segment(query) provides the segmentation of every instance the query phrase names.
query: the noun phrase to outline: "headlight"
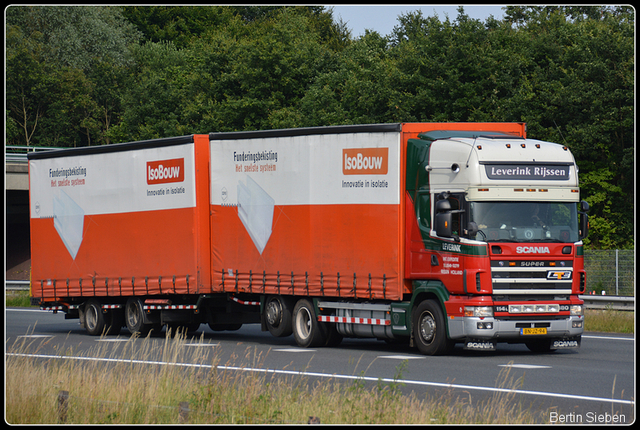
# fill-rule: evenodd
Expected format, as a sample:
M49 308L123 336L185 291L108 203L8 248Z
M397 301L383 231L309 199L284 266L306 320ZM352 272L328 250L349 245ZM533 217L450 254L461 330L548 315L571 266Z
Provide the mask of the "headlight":
M583 305L571 305L570 310L570 315L575 316L579 316L583 315Z
M464 317L493 317L493 307L489 306L476 307L474 306L465 306L464 311Z

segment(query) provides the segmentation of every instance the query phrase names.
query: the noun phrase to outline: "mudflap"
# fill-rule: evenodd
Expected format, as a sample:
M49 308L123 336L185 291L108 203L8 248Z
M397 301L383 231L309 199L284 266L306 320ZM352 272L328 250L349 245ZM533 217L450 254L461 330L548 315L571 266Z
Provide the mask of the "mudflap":
M463 350L487 351L496 351L496 341L489 339L465 339Z
M554 339L551 343L551 349L576 349L580 347L581 341L581 336L573 336L575 337L570 337L558 339Z

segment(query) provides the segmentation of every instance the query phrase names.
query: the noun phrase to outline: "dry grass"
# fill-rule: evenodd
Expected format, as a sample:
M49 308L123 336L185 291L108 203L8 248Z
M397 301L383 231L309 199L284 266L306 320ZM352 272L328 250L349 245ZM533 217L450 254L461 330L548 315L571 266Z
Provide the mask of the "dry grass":
M625 333L630 334L634 333L635 321L635 312L631 311L601 310L591 309L587 309L585 313L585 331L617 333Z
M37 345L26 341L12 345L6 358L6 421L12 424L54 424L60 422L61 412L58 408L58 395L61 390L69 391L69 399L65 413L66 424L171 424L180 422L179 404L188 401L188 416L184 422L198 424L306 424L311 416L318 417L322 424L390 424L535 423L544 420L542 412L529 410L514 400L515 393L510 390L519 388L522 381L512 379L507 368L498 378L497 386L509 391L496 393L479 401L471 393L457 394L450 390L421 398L416 393L403 394L402 375L404 364L397 368L394 383L371 383L359 378L351 382L323 380L296 375L274 375L270 373L238 371L237 367L259 368L264 358L248 347L245 355L221 366L216 356L207 359L201 348L191 349L184 346L184 338L167 336L163 342L132 338L107 357L110 361L91 361L87 357L105 357L104 345L88 353L84 360L41 358L13 355L37 349ZM183 367L179 363L196 363L200 367ZM151 364L157 360L175 365ZM71 350L59 356L71 356Z
M323 380L297 375L276 375L272 373L239 371L238 368L260 369L265 358L249 347L243 356L235 356L227 363L220 363L217 355L207 356L202 348L187 348L184 337L168 335L163 340L131 338L109 352L104 345L86 353L82 359L62 359L78 355L73 351L59 351L59 358L37 358L13 354L37 352L46 342L23 339L6 348L6 421L13 424L51 424L59 422L58 395L61 390L70 392L65 422L77 424L166 424L179 423L179 404L188 401L188 423L205 424L306 424L311 416L318 417L323 424L460 424L541 423L548 419L549 413L518 403L512 390L520 388L522 381L513 379L507 367L496 380L496 387L508 389L479 399L475 394L462 395L452 390L442 390L435 395L420 396L408 392L402 383L403 364L397 368L394 382L370 382L359 378L351 382ZM634 312L602 311L587 310L585 321L587 331L634 333ZM196 367L185 367L181 363L195 363ZM88 360L92 357L102 357L108 360ZM166 365L151 362L174 363Z

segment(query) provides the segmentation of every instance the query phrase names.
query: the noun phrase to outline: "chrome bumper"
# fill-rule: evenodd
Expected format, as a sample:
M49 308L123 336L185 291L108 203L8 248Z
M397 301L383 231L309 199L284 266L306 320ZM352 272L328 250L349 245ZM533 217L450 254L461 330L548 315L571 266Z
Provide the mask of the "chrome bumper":
M579 336L584 332L584 316L571 316L565 319L539 320L506 320L493 317L463 317L447 318L450 338L458 340L471 339L480 339L484 340L491 339L499 342L504 341L526 341L544 338L565 338ZM533 328L546 326L547 333L542 335L524 335L522 328ZM580 327L575 327L581 321Z

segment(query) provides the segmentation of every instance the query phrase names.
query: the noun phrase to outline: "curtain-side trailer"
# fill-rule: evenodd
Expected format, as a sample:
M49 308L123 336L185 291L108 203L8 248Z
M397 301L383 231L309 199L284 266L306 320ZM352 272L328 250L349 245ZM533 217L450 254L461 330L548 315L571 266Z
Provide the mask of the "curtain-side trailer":
M579 346L583 325L582 301L577 297L586 287L581 241L587 231L586 203L580 203L576 164L567 147L526 138L524 123L402 123L308 128L199 135L29 154L32 273L31 296L44 309L64 312L66 318L78 318L89 334L116 333L125 327L134 334L160 330L163 325L195 330L204 322L214 330L238 330L243 324L259 323L274 336L293 336L299 346L337 345L344 336L407 340L425 354L443 354L457 342L469 349L494 349L497 342L522 342L535 351Z

